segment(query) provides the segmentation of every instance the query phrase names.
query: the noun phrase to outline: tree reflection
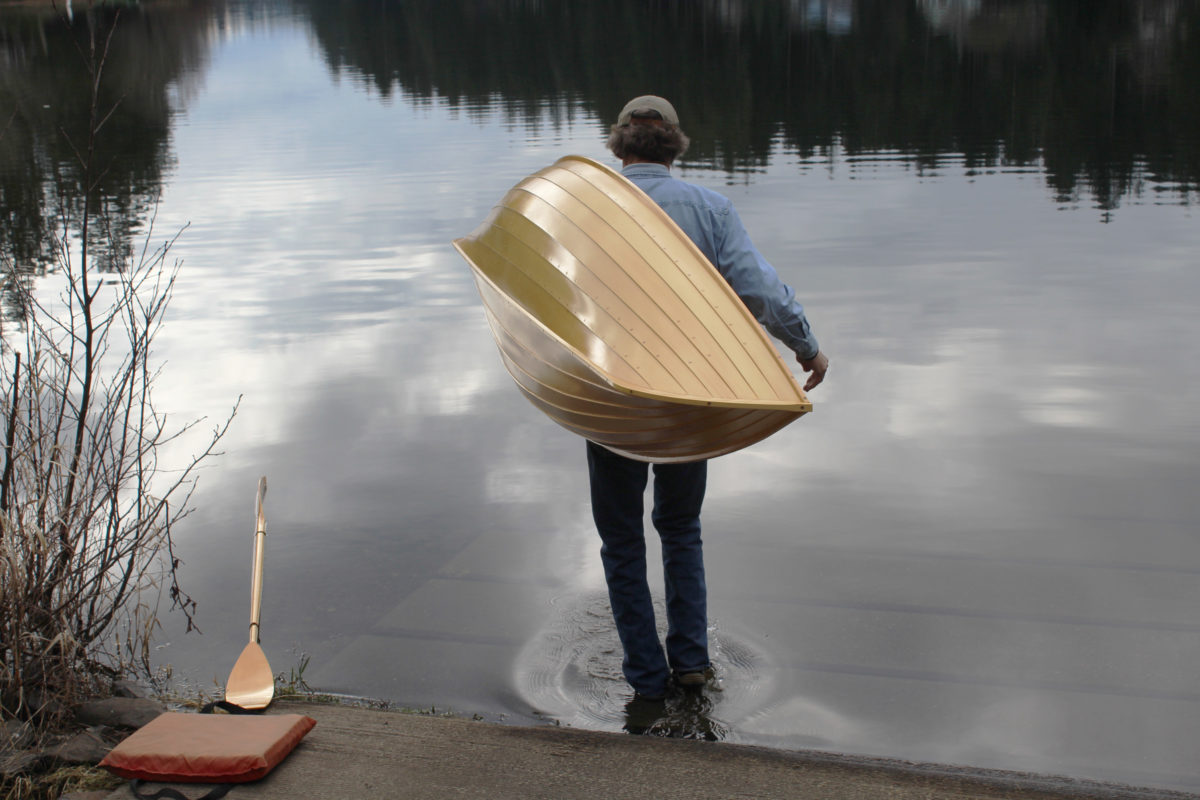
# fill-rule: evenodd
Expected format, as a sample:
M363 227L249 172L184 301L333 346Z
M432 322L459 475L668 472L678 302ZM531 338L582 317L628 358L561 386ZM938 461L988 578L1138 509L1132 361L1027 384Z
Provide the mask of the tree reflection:
M1069 203L1088 193L1100 208L1113 209L1150 179L1185 204L1195 195L1200 168L1200 127L1193 89L1200 76L1200 13L1192 0L1009 1L955 0L753 0L614 0L605 4L552 0L455 0L407 2L296 0L309 16L330 68L363 80L386 100L399 93L418 101L440 96L467 113L500 106L508 114L545 125L582 107L609 121L629 96L650 91L670 96L694 141L687 162L732 173L762 168L777 142L804 158L896 152L919 169L933 169L949 158L961 159L968 171L1042 164L1055 200Z
M170 165L171 88L205 54L205 21L212 9L208 3L183 3L153 11L97 5L68 18L43 7L0 15L0 192L0 249L20 274L27 277L53 267L54 230L80 231L85 190L92 193L89 245L102 269L121 269L132 254L135 239L153 208ZM112 50L101 90L101 109L112 110L95 141L95 161L101 171L90 188L84 186L80 162L88 145L90 80L81 52L88 47L90 30L100 42L112 32ZM9 314L20 313L11 303L4 304Z
M256 0L245 5L256 13L286 13L288 6L306 15L330 69L361 82L387 102L399 94L416 103L442 98L467 115L495 109L535 124L557 124L582 111L607 121L633 95L653 90L674 100L694 141L687 164L737 174L763 168L779 147L807 161L887 153L923 172L953 161L971 172L1029 166L1043 170L1054 200L1071 205L1086 197L1107 212L1152 186L1157 199L1187 203L1196 196L1200 164L1200 112L1193 89L1200 78L1200 4L1195 0L908 0L612 0L604 4L556 0L341 0ZM74 148L88 126L80 102L88 81L76 53L89 26L107 31L118 17L113 7L98 5L66 22L39 6L0 13L0 245L26 273L48 268L47 227L64 216L77 218L82 193ZM206 55L208 34L223 23L225 3L195 1L123 7L104 100L117 108L105 126L99 163L107 165L93 205L109 224L93 226L110 269L124 262L169 170L172 94Z

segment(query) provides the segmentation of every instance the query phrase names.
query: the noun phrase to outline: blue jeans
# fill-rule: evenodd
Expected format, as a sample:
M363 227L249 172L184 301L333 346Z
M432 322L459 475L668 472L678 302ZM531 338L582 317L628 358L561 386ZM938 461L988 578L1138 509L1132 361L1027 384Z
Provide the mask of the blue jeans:
M700 513L706 487L707 461L678 464L655 464L653 522L661 541L668 625L665 655L658 637L651 595L647 579L646 550L643 526L643 498L648 479L648 464L620 456L590 441L587 445L593 518L602 541L601 553L613 615L624 651L623 672L630 685L640 694L657 695L666 691L671 672L684 673L708 668L706 593L701 536Z

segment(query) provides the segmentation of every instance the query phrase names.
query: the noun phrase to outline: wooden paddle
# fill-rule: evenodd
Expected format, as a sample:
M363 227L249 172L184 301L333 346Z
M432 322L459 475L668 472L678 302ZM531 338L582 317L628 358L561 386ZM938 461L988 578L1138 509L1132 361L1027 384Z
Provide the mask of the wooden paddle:
M256 513L256 528L253 554L252 597L249 640L233 667L226 685L225 700L248 709L261 709L267 707L273 699L274 689L274 676L259 641L263 563L266 529L263 501L267 488L266 476L260 478L257 494Z

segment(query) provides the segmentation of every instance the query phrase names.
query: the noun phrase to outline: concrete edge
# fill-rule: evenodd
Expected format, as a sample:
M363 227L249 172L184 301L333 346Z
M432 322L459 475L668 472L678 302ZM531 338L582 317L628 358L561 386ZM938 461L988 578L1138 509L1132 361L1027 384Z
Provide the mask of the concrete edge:
M909 784L934 783L945 786L952 785L967 794L974 788L997 793L1021 792L1020 796L1032 800L1200 800L1200 794L1175 790L1138 786L1055 775L845 754L812 750L787 750L752 744L675 739L667 737L646 737L667 746L717 748L724 758L734 758L741 755L792 766L810 766L865 775L870 774ZM614 739L631 739L631 734L551 725L510 724L481 718L417 714L397 709L383 709L351 701L326 704L287 699L272 705L284 713L320 713L317 709L331 705L362 713L398 714L425 720L430 724L462 724L504 728L507 735L523 735L546 742L591 739L599 744Z

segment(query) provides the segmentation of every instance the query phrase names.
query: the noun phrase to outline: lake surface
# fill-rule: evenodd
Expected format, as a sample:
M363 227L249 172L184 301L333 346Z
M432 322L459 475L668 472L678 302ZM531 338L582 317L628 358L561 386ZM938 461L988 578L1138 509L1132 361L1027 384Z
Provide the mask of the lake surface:
M102 189L130 241L143 235L157 196L156 239L187 226L172 252L185 262L157 352L165 364L155 398L176 419L221 419L242 399L222 456L208 463L177 539L203 634L184 635L179 614L165 615L157 660L190 686L214 692L245 643L256 478L269 477L263 647L277 672L309 662L303 678L322 690L505 720L621 730L626 700L588 505L583 443L523 401L502 366L467 268L449 242L471 231L512 184L569 152L617 165L602 143L626 99L650 91L673 99L694 145L676 173L730 195L759 247L801 297L832 367L811 414L755 447L712 462L705 516L714 658L725 680L702 707L672 708L687 734L767 745L1042 772L1200 792L1200 492L1200 313L1200 4L1193 2L633 2L294 2L145 4L121 13L108 73L123 104L106 131L113 166ZM70 27L29 6L0 6L1 244L36 268L39 231L70 158L56 131L78 124L81 80L70 41L90 19L78 10ZM164 458L185 459L196 442L184 441Z

